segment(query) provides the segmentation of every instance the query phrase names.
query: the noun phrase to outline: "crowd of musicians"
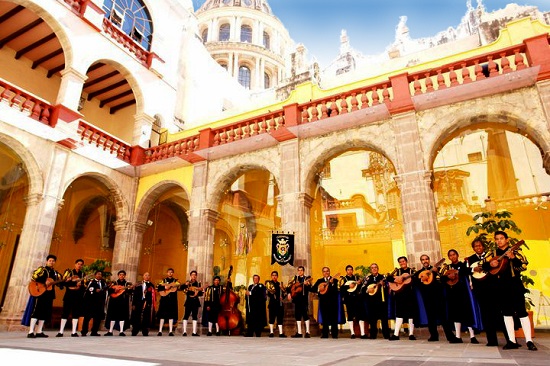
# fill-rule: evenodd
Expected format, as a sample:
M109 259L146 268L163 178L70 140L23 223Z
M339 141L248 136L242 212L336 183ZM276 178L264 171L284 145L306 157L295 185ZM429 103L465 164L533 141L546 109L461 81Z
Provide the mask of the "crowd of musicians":
M449 250L446 257L434 264L426 253L420 256L422 267L417 270L408 266L407 256L397 258L398 266L390 273L382 274L376 262L370 265L370 273L365 277L355 274L352 265L345 267L345 275L332 275L328 267L322 268L322 277L314 281L310 276L306 276L304 267L298 267L296 275L286 284L280 281L278 271L272 271L270 279L262 282L259 275L253 275L253 283L246 288L246 336L261 336L265 326L269 324L269 337L275 337L275 324L280 338L287 338L283 330L284 302L292 302L297 330L291 338L310 338L310 297L315 294L319 299L317 319L321 326L321 338L338 338L340 325L347 322L352 339L376 339L380 328L383 338L393 341L399 340L407 323L408 340L416 340L415 327L428 327L430 343L439 341L439 326L449 343L462 343L462 333L467 332L471 343L478 343L476 335L483 331L487 339L487 346L498 346L497 331L502 331L505 339L504 349L515 349L522 346L516 341L515 324L521 325L528 350L538 350L532 339L531 324L527 315L524 295L526 291L519 274L527 269L527 260L521 249L522 241L511 245L506 232L498 231L493 235L497 247L489 252L479 238L472 242L473 254L461 262L457 250ZM180 290L186 294L182 324L182 336L187 336L189 317L192 321L191 336L199 336L198 321L199 309L203 298L202 324L208 327L207 336L221 335L222 331L243 328L241 314L236 305L230 277L232 268L224 286L219 276L214 276L212 285L203 288L198 280L196 271L191 271L189 280L182 282L175 278L173 269L169 268L163 280L153 285L149 273L144 273L141 282L131 283L126 280L126 271L119 270L115 281L106 283L100 270L86 277L82 270L84 260L76 259L74 267L61 274L54 269L56 257L49 254L45 264L34 271L29 287L31 295L22 323L29 326L28 338L48 338L43 331L44 323L51 318L56 286L65 290L59 331L56 336L63 337L67 322L71 319L71 337L88 336L99 336L100 323L105 319L106 336L125 336L128 331L133 337L140 333L145 337L158 324L158 337L168 325L168 336L173 336L179 319L177 295ZM393 332L389 326L389 319L394 319ZM84 318L78 334L79 318Z

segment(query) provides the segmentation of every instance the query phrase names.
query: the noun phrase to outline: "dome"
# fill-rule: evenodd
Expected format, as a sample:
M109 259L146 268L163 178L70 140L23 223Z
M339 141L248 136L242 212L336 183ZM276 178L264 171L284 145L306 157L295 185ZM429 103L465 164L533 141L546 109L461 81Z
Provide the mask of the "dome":
M197 14L198 13L206 11L217 8L230 7L243 7L258 10L268 14L273 15L272 11L267 1L268 0L206 0L204 4L197 10Z

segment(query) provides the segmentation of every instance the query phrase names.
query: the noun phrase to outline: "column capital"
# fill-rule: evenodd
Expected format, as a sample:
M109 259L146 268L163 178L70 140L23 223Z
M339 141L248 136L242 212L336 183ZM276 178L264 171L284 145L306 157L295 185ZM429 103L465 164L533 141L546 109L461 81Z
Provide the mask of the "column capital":
M201 215L205 217L210 222L214 224L219 220L220 215L217 211L210 209L202 209L201 211Z
M88 78L88 76L84 74L72 67L67 67L61 71L60 70L60 74L64 77L68 77L81 82L84 83Z
M24 200L25 204L28 206L33 206L38 204L42 201L44 197L43 195L38 193L33 193L35 194L30 194L25 197Z
M140 233L140 234L145 232L150 226L148 224L144 223L136 222L132 222L134 229L135 227L136 232Z
M298 195L298 199L300 203L301 204L305 207L307 208L311 208L314 200L309 194L305 193L299 193Z
M126 229L128 229L130 222L129 220L116 220L113 225L116 232L122 231Z

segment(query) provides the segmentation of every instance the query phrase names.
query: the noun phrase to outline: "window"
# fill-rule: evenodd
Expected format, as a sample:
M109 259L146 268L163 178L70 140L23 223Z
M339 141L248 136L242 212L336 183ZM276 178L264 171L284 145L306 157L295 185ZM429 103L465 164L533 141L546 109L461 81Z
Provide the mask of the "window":
M241 42L245 42L252 43L252 28L248 25L243 25L241 28Z
M104 0L103 4L103 8L105 15L111 22L145 49L149 51L151 46L153 30L151 17L147 9L142 0Z
M230 37L230 25L226 23L220 26L219 35L219 41L229 41Z
M266 73L264 73L264 88L267 89L271 87L270 82L270 76Z
M270 37L268 33L264 31L263 34L263 45L266 49L270 49Z
M203 43L206 43L208 40L208 28L207 28L203 30L202 35L202 39Z
M249 68L245 66L240 66L239 71L238 82L244 87L248 89L250 89L251 85L251 73Z
M227 71L228 69L228 68L227 64L223 63L219 63L221 64L219 65Z

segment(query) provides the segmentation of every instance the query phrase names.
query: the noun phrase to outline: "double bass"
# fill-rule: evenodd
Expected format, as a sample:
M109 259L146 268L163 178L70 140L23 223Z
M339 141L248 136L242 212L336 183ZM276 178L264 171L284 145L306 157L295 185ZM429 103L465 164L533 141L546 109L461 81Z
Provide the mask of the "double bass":
M242 315L237 306L239 302L239 296L232 290L231 275L234 267L231 264L227 279L225 292L224 290L220 297L221 310L218 316L218 323L221 331L226 331L230 334L239 335L242 327Z

